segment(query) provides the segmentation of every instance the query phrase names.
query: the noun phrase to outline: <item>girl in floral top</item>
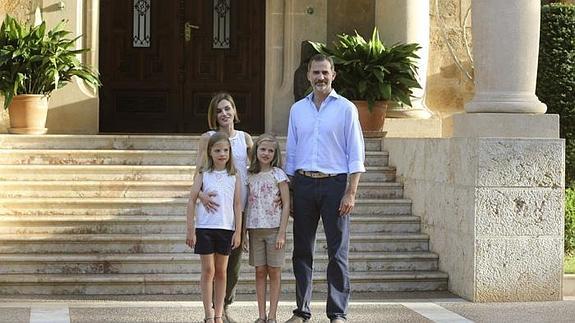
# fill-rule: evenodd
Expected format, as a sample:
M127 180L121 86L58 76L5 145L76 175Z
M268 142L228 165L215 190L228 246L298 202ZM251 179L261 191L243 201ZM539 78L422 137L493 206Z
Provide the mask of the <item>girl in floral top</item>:
M253 150L248 178L249 193L248 197L245 228L249 233L249 264L256 267L256 290L259 313L256 323L275 323L280 290L281 272L285 257L285 243L290 204L287 174L279 166L281 162L281 155L278 141L271 135L265 134L258 137ZM266 287L268 274L270 278L270 306L269 313L266 317ZM281 198L281 207L277 201L278 194Z

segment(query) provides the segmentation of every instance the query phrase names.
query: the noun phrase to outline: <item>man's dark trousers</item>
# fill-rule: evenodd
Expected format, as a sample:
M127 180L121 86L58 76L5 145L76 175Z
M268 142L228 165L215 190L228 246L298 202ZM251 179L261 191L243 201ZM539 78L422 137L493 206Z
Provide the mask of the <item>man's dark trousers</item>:
M339 207L346 188L347 174L341 174L336 176L318 179L304 176L296 172L293 185L294 189L294 221L293 225L294 249L292 258L294 273L296 280L296 297L297 307L294 314L308 320L311 316L310 304L312 293L312 281L314 246L317 228L320 216L322 221L327 241L329 261L327 270L328 294L326 312L329 319L346 318L350 289L348 266L349 236L349 216L339 216Z

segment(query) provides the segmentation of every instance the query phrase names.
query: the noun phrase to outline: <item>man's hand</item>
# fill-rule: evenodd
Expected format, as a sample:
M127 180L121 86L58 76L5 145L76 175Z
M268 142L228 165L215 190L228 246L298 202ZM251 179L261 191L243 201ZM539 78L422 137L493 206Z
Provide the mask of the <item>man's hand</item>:
M349 215L352 211L355 204L355 194L349 193L345 193L340 203L339 211L339 215L341 216L345 216Z
M215 202L215 197L217 196L217 192L213 191L211 192L200 192L198 196L198 197L208 213L214 213L218 210L219 204Z

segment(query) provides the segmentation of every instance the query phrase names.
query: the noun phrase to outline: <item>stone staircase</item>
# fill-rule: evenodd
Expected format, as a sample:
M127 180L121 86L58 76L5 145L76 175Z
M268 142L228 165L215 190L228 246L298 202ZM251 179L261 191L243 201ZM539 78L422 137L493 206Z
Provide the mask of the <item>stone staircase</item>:
M0 135L0 294L164 294L199 293L200 260L185 244L185 208L192 181L198 138L193 136L118 136L108 135L86 136L62 135L33 136ZM388 154L381 150L381 140L367 139L367 173L362 176L352 223L350 251L350 266L353 291L415 291L447 289L447 274L438 271L438 256L429 251L428 237L420 232L420 219L411 215L411 201L403 198L402 184L396 183L394 168L388 166ZM316 242L315 290L325 291L325 276L327 261L325 236L320 233ZM255 293L254 270L248 264L245 256L238 292ZM291 243L289 240L282 287L285 292L294 292L294 280L291 270Z

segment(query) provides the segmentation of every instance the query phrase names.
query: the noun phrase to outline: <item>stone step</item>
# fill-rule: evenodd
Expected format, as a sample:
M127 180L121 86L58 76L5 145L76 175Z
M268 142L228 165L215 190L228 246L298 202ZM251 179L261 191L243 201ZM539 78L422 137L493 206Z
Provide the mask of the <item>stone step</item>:
M184 215L176 216L159 215L151 216L126 215L122 216L58 215L42 216L33 215L31 216L0 216L0 234L13 234L17 235L34 234L155 234L177 233L186 234L186 219ZM417 233L420 229L420 218L415 216L351 216L351 233ZM323 232L321 221L317 231ZM292 231L291 223L288 227L288 232Z
M185 245L185 234L84 234L70 235L32 234L21 235L17 234L0 234L0 253L47 253L116 253L137 254L170 253L193 252L190 248ZM428 236L424 234L412 233L391 234L353 233L350 240L350 252L395 252L418 251L428 251ZM325 253L327 249L325 236L318 234L316 242L316 250L317 254ZM288 235L287 244L290 251L292 237Z
M395 182L396 178L396 168L388 166L366 166L366 172L361 175L360 183L363 182ZM1 170L0 175L1 177Z
M7 149L93 149L146 150L157 150L161 149L182 150L193 150L198 148L199 136L195 135L171 135L167 136L153 135L54 135L24 135L20 136L0 135L0 147Z
M51 254L46 255L30 254L8 254L0 255L0 274L105 274L162 273L166 274L173 273L200 273L200 259L198 255L187 253L173 253L171 254ZM438 256L430 252L413 252L381 253L367 252L359 254L350 253L349 260L350 271L430 271L437 270L437 264ZM324 254L319 254L314 257L314 272L327 271L328 256ZM241 272L254 273L254 268L248 264L248 256L247 251L242 258ZM286 252L286 258L283 273L292 273L291 258L291 252Z
M135 181L131 180L125 181L57 181L0 181L0 198L36 198L49 197L53 198L66 197L99 198L99 197L114 198L124 197L129 198L162 197L188 197L193 181L189 180L159 181ZM370 182L361 181L359 185L357 194L357 198L401 198L403 193L402 185L400 183Z
M67 215L135 215L176 214L185 214L188 198L24 198L8 199L0 199L0 215L50 215L54 214ZM371 215L411 215L411 201L407 199L357 199L354 209L354 214Z
M114 181L161 181L192 180L195 170L195 166L167 165L0 165L0 180L9 181Z
M0 149L0 164L8 165L12 164L57 165L192 165L196 160L196 152L192 150L91 150L87 149L67 150L56 150L24 149L20 150Z
M357 199L399 199L403 198L403 186L401 183L389 182L365 181L366 174L363 174L359 184L356 196Z
M134 181L129 181L0 181L0 198L79 198L133 198L162 197L183 198L189 196L193 180L156 181Z
M0 149L0 164L5 165L19 165L23 164L44 165L193 165L197 157L197 151L193 150L144 150L90 149L78 149L74 150L62 149ZM365 156L365 166L384 166L388 165L388 153L384 151L366 151Z
M193 150L198 149L199 135L52 135L21 135L17 136L0 134L0 147L7 149L115 149L126 150L130 149L139 150L156 150L160 149L181 150ZM364 138L366 149L368 151L381 151L382 145L382 140L375 138ZM277 138L282 148L285 147L286 136L281 136ZM257 135L252 137L256 139Z
M192 180L195 170L195 166L169 165L0 165L0 181L111 181L153 181ZM385 166L373 166L371 167L366 167L367 172L362 174L360 183L373 181L380 182L394 182L396 168Z
M96 275L68 274L37 275L33 274L14 274L12 275L0 275L0 294L42 294L46 295L75 294L93 295L100 294L126 295L131 294L200 294L199 286L200 274L100 274ZM447 290L447 274L440 272L405 271L407 272L354 272L350 273L351 286L352 292L412 291ZM255 279L253 274L245 273L239 276L238 293L255 293ZM282 275L282 293L295 292L295 280L293 275ZM325 272L318 272L314 277L314 291L326 292L326 281Z

